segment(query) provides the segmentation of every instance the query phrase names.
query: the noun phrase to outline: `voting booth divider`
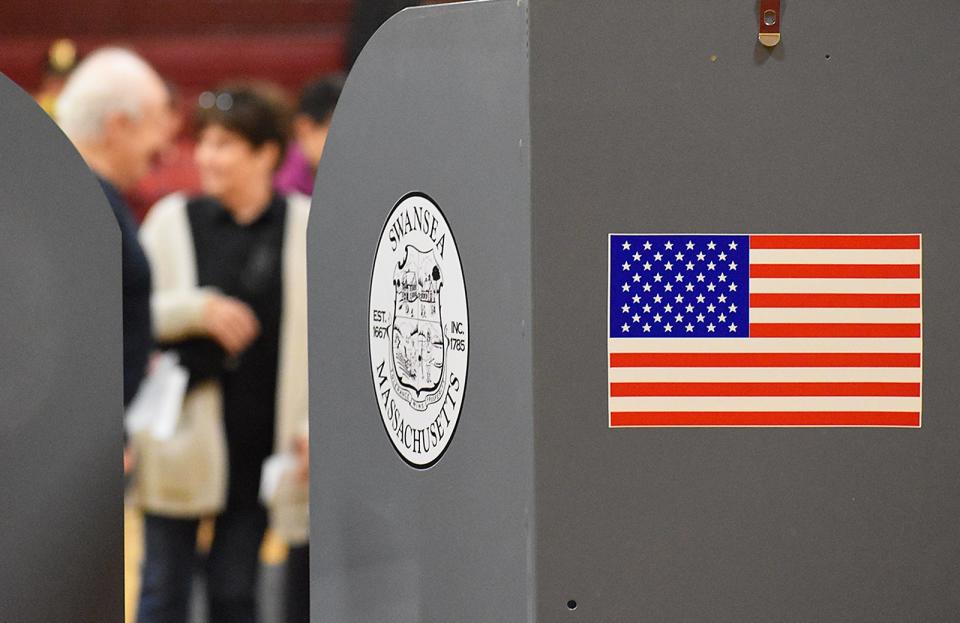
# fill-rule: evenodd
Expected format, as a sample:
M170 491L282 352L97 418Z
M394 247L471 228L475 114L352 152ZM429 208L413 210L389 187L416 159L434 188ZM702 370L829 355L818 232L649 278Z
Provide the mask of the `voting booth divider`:
M960 529L958 383L956 240L959 230L958 5L949 1L693 2L504 0L408 9L382 27L356 62L338 106L317 180L309 232L312 579L314 622L861 621L956 620Z
M64 621L99 623L123 620L123 498L121 464L123 406L120 229L97 181L63 133L30 96L0 74L0 285L0 354L0 499L4 500L0 518L0 620L22 623Z

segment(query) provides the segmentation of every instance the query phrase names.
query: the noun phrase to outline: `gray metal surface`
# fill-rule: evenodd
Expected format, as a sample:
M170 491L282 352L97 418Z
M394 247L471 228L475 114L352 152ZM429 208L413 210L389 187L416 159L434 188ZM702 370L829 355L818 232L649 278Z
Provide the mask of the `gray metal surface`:
M957 250L960 227L960 56L960 3L947 0L784 1L783 44L770 52L758 45L755 2L675 0L671 2L531 0L531 144L534 247L534 333L538 620L731 622L760 621L960 621L960 405ZM836 429L608 429L606 418L606 234L632 232L922 232L925 343L922 430Z
M116 221L96 180L63 134L26 93L0 74L0 321L0 501L0 620L20 623L62 621L119 622L123 615L123 568L121 456L122 442L122 357L120 234Z
M960 619L960 383L960 345L954 318L960 300L955 242L960 231L960 39L960 4L946 0L784 1L783 44L771 51L758 46L755 2L529 0L512 0L413 10L386 24L359 60L338 108L318 182L310 233L311 379L314 620L326 622L635 621L951 621ZM608 233L629 232L922 232L924 251L924 401L922 429L609 429L607 425L606 275ZM457 236L467 285L471 324L470 372L461 424L445 457L428 471L415 471L397 458L379 420L367 354L367 301L371 264L384 218L397 199L417 189L438 202Z
M318 176L309 230L310 379L312 476L312 592L314 621L377 623L527 621L532 603L532 454L530 324L526 7L512 0L408 10L395 17L374 36L355 65L339 103ZM414 190L426 193L440 206L455 236L462 262L470 319L469 370L458 429L441 460L425 471L408 467L393 448L378 413L368 351L368 304L372 265L386 217L399 198Z

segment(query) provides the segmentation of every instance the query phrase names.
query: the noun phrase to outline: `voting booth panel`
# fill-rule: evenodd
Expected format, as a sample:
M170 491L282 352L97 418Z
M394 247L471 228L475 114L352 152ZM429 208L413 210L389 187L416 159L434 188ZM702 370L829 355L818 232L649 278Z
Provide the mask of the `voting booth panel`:
M783 2L781 43L770 51L757 43L757 6L751 2L635 2L573 3L530 3L535 392L538 614L543 621L559 620L570 597L580 602L576 614L598 621L942 621L960 615L957 511L960 507L956 369L960 344L952 317L959 301L954 240L960 230L960 159L955 24L960 6L951 2ZM751 304L749 324L817 325L821 337L786 337L778 348L818 355L809 368L733 369L727 380L829 382L799 386L813 392L860 391L860 397L802 396L802 389L784 384L770 411L798 409L797 404L815 401L846 411L921 412L922 428L607 428L608 365L607 234L902 234L890 245L880 238L858 240L864 246L912 246L907 249L812 249L803 259L898 269L905 257L916 272L882 283L831 278L796 279L832 296L873 295L867 304L804 294L784 311ZM708 410L745 397L669 397L670 405L709 402ZM777 279L750 280L751 294L788 293ZM571 340L557 339L570 319L588 327ZM850 343L821 336L834 326L856 332ZM854 367L829 367L833 355L864 356ZM920 289L916 284L922 262L922 393L920 397ZM750 248L751 259L784 250L790 267L792 250ZM637 369L637 380L662 381L656 369ZM838 251L860 258L851 263L823 259ZM891 306L854 312L841 305ZM895 369L882 359L906 357ZM575 283L578 297L563 295Z
M531 311L529 263L529 178L524 7L459 5L399 14L373 37L354 66L339 102L321 166L309 224L308 255L311 433L312 615L316 621L391 621L450 620L452 613L467 612L475 620L524 620L531 605L532 445ZM441 339L458 340L460 350L434 348ZM403 347L392 353L392 336L403 336ZM439 306L427 301L438 293ZM428 337L420 348L416 336Z
M67 139L40 107L4 76L0 75L0 164L0 314L3 320L0 336L0 497L4 504L0 526L0 620L45 623L50 621L109 622L122 620L123 566L121 455L122 451L122 342L120 236L117 223L95 178Z
M502 1L409 9L386 24L368 45L347 82L319 171L310 228L309 254L312 457L312 592L315 621L941 621L960 616L960 538L958 388L952 381L960 350L952 319L960 298L955 270L960 170L956 24L960 7L950 2L781 2L779 43L770 49L758 43L759 3Z

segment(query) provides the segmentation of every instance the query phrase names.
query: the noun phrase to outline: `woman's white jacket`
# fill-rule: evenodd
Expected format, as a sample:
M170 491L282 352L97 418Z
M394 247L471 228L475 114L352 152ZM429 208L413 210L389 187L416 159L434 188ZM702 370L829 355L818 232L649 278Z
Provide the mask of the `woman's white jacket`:
M222 395L218 381L207 381L197 385L186 395L177 434L163 444L147 444L138 450L135 497L146 511L170 516L199 517L218 513L225 504L227 485L227 453L223 430ZM173 194L159 201L150 211L140 230L141 242L150 262L154 288L151 302L154 332L157 341L168 342L205 334L202 321L204 305L214 291L198 286L195 252L186 206L187 198L182 194ZM283 296L280 325L279 361L276 400L275 454L291 451L297 437L306 434L308 419L306 241L309 199L300 194L287 197L287 210L282 259ZM308 531L306 485L301 495L281 496L270 505L271 525L278 534L294 544L306 541Z

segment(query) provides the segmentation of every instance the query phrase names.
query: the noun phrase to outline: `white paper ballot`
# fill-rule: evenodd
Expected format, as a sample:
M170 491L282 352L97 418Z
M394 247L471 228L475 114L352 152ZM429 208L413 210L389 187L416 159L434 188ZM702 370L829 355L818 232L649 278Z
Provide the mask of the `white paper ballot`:
M296 455L290 452L272 455L265 460L263 464L260 487L260 500L266 506L270 507L279 499L296 496L300 487L296 486L298 459Z
M189 378L187 370L180 366L178 356L173 353L162 353L157 359L127 410L124 424L130 437L146 430L156 440L164 440L172 437L178 423Z

